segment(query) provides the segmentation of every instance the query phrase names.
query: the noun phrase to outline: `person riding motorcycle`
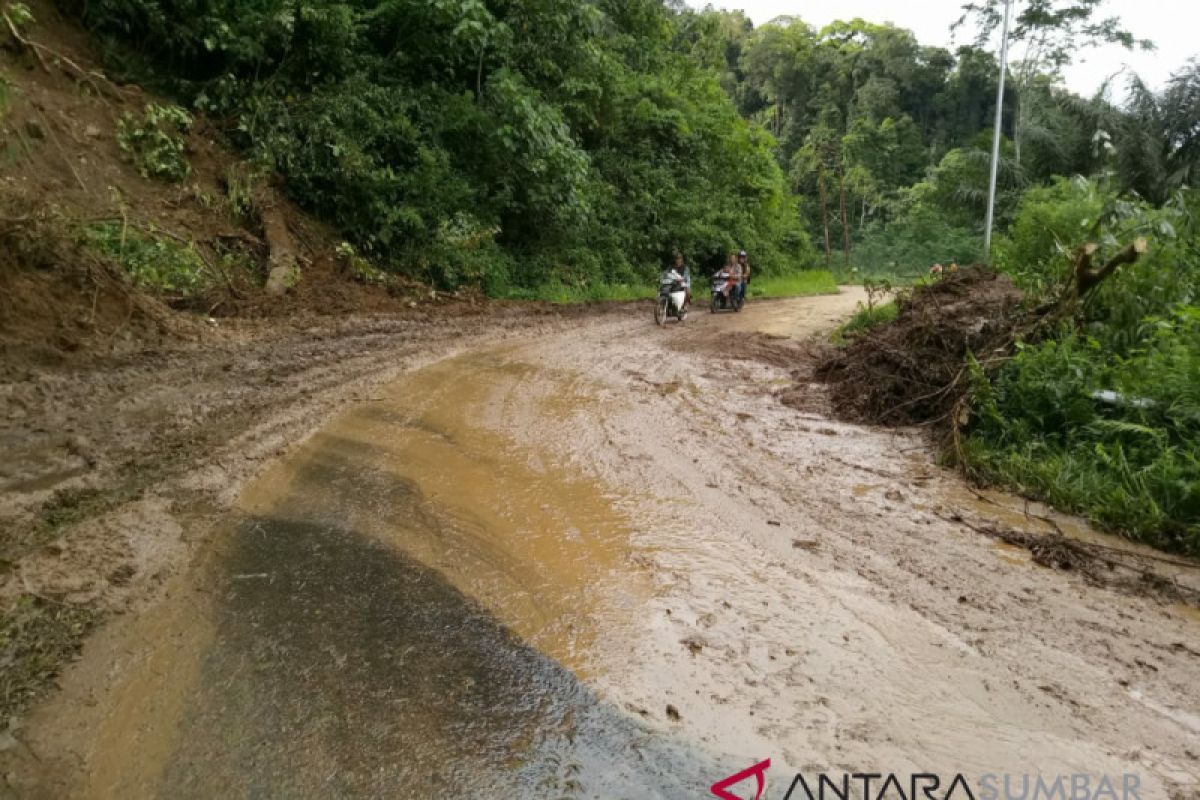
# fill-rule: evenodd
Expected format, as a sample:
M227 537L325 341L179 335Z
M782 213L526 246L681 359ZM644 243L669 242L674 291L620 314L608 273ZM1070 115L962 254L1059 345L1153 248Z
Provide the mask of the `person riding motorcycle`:
M731 253L726 263L712 275L714 297L719 295L722 299L718 302L721 308L738 308L738 290L741 280L741 271L735 255Z
M742 295L745 277L745 271L738 254L730 253L729 262L725 269L734 285L731 295L732 300L737 301L741 299Z
M737 256L737 264L740 272L739 299L744 300L748 289L748 285L750 281L752 270L748 260L748 253L744 250L740 250Z
M660 276L659 282L660 286L673 283L677 281L682 283L686 294L684 304L684 309L690 307L692 297L691 286L692 282L690 270L682 253L675 253L673 260L673 264L664 269Z

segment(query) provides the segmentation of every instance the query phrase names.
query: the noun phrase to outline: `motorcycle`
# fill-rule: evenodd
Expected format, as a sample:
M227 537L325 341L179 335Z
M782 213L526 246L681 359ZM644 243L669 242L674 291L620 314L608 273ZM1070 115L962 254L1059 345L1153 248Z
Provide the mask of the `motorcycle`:
M744 297L739 289L741 281L735 276L723 270L713 275L712 296L710 307L711 313L716 313L721 310L732 310L739 313L744 305Z
M688 311L686 300L687 296L686 287L681 276L674 274L660 282L658 295L655 306L655 321L660 326L664 325L669 316L675 316L681 324L685 321Z

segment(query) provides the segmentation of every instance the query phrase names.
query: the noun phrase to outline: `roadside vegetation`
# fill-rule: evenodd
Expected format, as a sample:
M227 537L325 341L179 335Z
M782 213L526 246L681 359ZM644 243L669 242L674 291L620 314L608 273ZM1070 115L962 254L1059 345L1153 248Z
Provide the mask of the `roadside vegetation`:
M1193 190L1182 191L1163 207L1121 198L1096 182L1074 181L1026 196L1010 237L1002 243L1000 259L1034 299L1052 296L1082 251L1062 252L1060 241L1079 241L1081 226L1094 227L1099 217L1103 253L1110 254L1135 235L1150 234L1147 254L1098 287L1053 329L1019 342L1009 361L991 372L975 367L971 421L962 452L967 466L979 479L995 482L1086 515L1102 525L1162 548L1200 555L1200 196Z
M793 16L756 28L741 12L697 11L656 0L518 3L453 0L431 4L315 2L214 3L203 16L164 0L64 0L60 3L103 41L111 70L165 92L182 106L147 106L145 119L126 121L126 146L143 170L175 181L187 171L173 143L192 115L203 114L265 174L276 173L293 198L332 224L376 268L449 289L472 284L493 297L584 299L639 296L674 250L684 251L697 272L718 266L729 251L746 248L761 278L787 276L816 267L834 271L839 281L886 278L902 284L927 273L930 263L977 262L998 67L986 42L945 48L922 45L904 28L856 20L818 29ZM1005 145L999 220L1009 224L1023 192L1058 175L1092 174L1094 118L1107 101L1078 99L1052 80L1068 48L1101 41L1138 45L1119 25L1101 24L1093 3L1081 3L1080 11L1023 32L1044 44L1038 64L1023 65L1009 94L1012 139Z
M832 273L826 270L812 270L793 274L778 276L769 276L759 279L753 279L749 285L747 294L748 298L776 298L795 297L837 293L838 285Z

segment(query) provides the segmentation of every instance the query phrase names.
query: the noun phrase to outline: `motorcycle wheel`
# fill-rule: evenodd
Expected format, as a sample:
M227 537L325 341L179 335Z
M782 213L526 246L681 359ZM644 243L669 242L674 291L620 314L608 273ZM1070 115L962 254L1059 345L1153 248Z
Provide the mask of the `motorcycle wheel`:
M678 311L676 316L679 322L684 323L688 315L688 308L685 306Z
M667 313L669 298L663 297L656 302L655 311L655 321L657 325L662 326L665 324Z

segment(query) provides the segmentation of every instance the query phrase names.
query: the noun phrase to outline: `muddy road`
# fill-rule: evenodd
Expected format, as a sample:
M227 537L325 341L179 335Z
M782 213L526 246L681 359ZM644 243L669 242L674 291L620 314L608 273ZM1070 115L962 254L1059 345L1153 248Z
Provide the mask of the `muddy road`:
M1192 607L1033 563L1029 552L978 534L983 525L1005 525L1038 534L1049 525L1121 550L1128 547L1011 497L973 492L937 463L919 433L841 425L822 413L822 390L794 371L804 339L848 316L859 297L846 295L750 305L742 315L695 314L685 326L652 327L649 308L551 321L494 335L486 330L402 361L382 345L357 366L359 384L308 414L310 437L235 477L210 463L185 479L228 498L228 507L201 522L168 509L125 521L125 535L138 540L173 523L192 567L172 571L128 613L108 622L2 751L8 793L24 797L666 797L706 797L710 784L770 757L767 797L781 798L796 771L967 774L1136 775L1143 797L1195 797L1200 774L1200 617ZM1194 585L1197 571L1182 568L1169 579ZM753 797L753 780L734 789Z

